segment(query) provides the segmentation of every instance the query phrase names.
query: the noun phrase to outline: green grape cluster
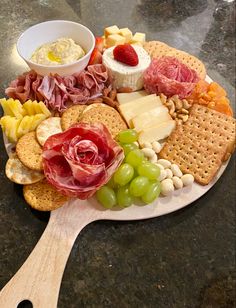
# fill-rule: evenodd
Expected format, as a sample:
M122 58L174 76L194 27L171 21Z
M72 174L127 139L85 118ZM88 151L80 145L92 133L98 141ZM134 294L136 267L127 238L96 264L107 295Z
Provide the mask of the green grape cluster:
M96 194L97 200L106 208L111 208L117 205L122 208L127 207L133 204L135 198L139 197L144 203L148 204L154 201L159 195L161 190L158 178L160 174L160 170L158 166L152 163L147 161L142 151L140 150L135 142L138 140L138 135L136 131L132 129L128 129L118 133L118 140L123 149L125 154L125 158L123 162L113 175L107 184L99 189Z

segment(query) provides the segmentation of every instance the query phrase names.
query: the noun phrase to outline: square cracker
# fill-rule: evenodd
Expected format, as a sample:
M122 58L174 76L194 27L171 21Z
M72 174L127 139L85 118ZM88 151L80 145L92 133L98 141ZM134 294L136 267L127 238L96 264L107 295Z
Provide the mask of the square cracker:
M188 121L182 125L178 125L168 139L162 150L158 155L162 158L167 159L179 166L183 173L188 173L192 174L197 182L203 185L207 185L213 179L226 157L234 151L235 143L235 126L236 122L234 118L230 117L206 107L195 104L191 108Z

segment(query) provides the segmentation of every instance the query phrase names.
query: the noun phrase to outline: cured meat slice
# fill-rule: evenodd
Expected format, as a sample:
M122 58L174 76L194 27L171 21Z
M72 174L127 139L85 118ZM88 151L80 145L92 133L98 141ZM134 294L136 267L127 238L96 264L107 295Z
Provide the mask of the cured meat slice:
M60 112L65 110L69 102L75 104L85 104L90 99L101 95L106 82L108 81L108 73L106 68L101 64L87 66L89 67L80 73L69 76L62 77L58 75L50 76L39 76L36 72L32 71L25 73L17 78L18 79L12 81L5 92L10 98L18 99L23 103L29 99L34 100L42 100L49 108Z
M43 162L44 172L47 179L58 191L68 196L77 197L81 199L86 199L92 196L100 187L108 182L112 175L119 166L124 158L124 154L122 149L112 138L108 130L104 125L99 123L93 124L80 123L75 125L63 132L49 137L45 143L43 149Z
M190 95L199 79L196 72L188 67L177 59L173 57L166 56L157 59L153 59L150 65L144 74L144 87L148 93L154 93L158 94L163 93L167 96L170 97L176 94L181 98L184 98Z

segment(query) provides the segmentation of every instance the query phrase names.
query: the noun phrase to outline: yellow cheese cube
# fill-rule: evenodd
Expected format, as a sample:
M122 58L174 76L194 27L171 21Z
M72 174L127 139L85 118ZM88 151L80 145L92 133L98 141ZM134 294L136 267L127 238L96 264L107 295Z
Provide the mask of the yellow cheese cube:
M123 36L124 38L125 36L125 42L128 43L131 41L132 37L132 32L127 28L122 28L121 30L120 28L119 34Z
M145 33L142 33L136 32L132 39L132 43L136 43L140 42L141 43L145 42L146 38L146 37Z
M110 35L119 33L119 28L115 25L108 27L104 29L104 33L105 37L106 37Z
M118 34L112 34L114 35L109 35L106 40L106 44L108 48L114 46L122 44L126 43L125 42L125 37L122 36Z

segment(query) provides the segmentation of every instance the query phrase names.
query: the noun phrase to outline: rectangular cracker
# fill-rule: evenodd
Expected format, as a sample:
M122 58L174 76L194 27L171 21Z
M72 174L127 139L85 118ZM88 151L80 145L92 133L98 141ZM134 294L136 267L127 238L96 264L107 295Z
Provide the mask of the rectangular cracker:
M170 136L159 154L161 158L167 159L178 165L183 173L189 173L193 175L196 181L202 185L207 185L214 177L228 153L233 153L235 146L235 127L236 123L235 119L213 110L206 107L195 104L191 108L188 121L182 125L178 125L177 127Z

